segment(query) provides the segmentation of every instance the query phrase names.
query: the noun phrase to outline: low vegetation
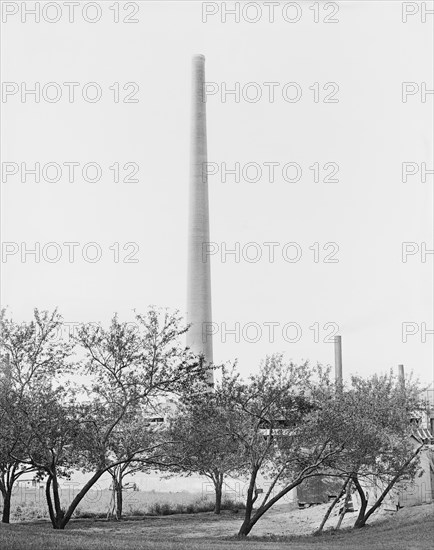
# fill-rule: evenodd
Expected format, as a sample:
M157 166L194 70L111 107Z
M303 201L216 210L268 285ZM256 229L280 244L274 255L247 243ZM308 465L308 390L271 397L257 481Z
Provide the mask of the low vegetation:
M212 498L202 496L197 493L180 492L174 493L162 493L139 491L133 491L124 495L124 519L136 517L183 514L194 514L214 511L215 503ZM31 493L28 489L22 488L16 490L12 495L10 519L13 523L40 520L50 520L47 505L43 498L35 492ZM89 498L85 497L74 512L73 519L117 519L108 513L111 499L111 491L107 490L89 492ZM237 501L225 496L222 501L222 511L228 510L238 513L243 510L245 505L243 501ZM66 504L71 500L71 496L62 495L61 502ZM0 513L2 508L0 503Z
M63 321L59 313L35 310L31 321L18 324L3 311L1 315L0 378L0 484L3 523L49 518L53 528L63 530L73 518L109 518L120 520L131 515L193 515L213 511L216 517L226 509L239 512L237 534L241 538L249 536L294 489L303 488L316 479L334 478L339 492L317 530L323 530L334 506L344 498L339 526L343 520L352 493L358 493L360 506L352 528L363 529L398 482L411 483L420 470L418 461L425 442L411 437L423 409L418 382L398 379L390 373L367 377L355 376L345 385L335 384L328 369L319 365L287 363L282 354L271 355L245 380L235 367L215 367L220 374L212 389L206 384L210 366L181 343L188 328L177 314L150 308L145 314L135 314L135 323L121 322L115 314L107 327L90 323L82 325L72 339L61 338ZM212 481L215 491L214 503L208 500L186 503L154 503L148 508L126 502L127 477L146 471L159 472L162 477L200 475ZM12 508L14 489L24 474L33 476L46 505L43 517L37 508L25 504ZM88 510L84 503L103 476L111 478L111 493L105 510ZM242 504L224 501L222 488L228 475L248 481ZM88 478L69 498L62 497L62 485L79 470ZM367 500L366 487L374 483L378 491ZM259 487L262 479L268 481L265 488Z
M214 511L215 507L214 503L208 499L199 499L194 502L186 504L185 503L181 503L174 505L168 502L160 503L156 503L150 506L149 510L145 515L153 515L160 516L178 514L193 514ZM229 510L237 513L245 508L245 502L236 502L230 499L223 499L221 503L221 510Z

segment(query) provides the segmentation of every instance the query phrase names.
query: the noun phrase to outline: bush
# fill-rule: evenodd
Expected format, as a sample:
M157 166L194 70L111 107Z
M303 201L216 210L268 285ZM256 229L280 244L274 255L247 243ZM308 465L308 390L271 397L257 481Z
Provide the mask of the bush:
M98 512L80 511L82 510L78 509L74 512L74 516L75 518L86 519L102 519L106 518L107 513Z
M179 503L177 506L173 507L173 505L169 503L163 503L157 502L150 506L148 514L153 515L169 515L177 513L183 513L179 511Z
M245 503L242 501L235 501L229 498L223 500L222 505L222 510L230 510L236 512L241 509L242 510L246 509L245 508Z
M214 511L214 502L206 498L202 498L187 504L179 503L175 505L167 502L163 503L157 502L150 506L147 515L162 515L185 514L201 513ZM237 502L230 499L223 499L221 510L230 510L235 512L246 507L243 502Z
M133 507L132 505L128 505L128 509L126 515L133 516L142 516L146 515L146 512L141 508Z

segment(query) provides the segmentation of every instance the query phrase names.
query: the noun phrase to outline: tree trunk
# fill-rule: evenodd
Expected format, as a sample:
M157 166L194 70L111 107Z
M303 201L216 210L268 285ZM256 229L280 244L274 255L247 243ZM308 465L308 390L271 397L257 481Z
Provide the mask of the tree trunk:
M253 509L253 505L256 499L256 496L254 496L256 483L256 479L258 470L255 468L252 472L250 479L247 495L245 512L244 519L243 523L240 528L238 534L239 537L246 537L252 529L253 525L251 519Z
M51 487L52 477L48 476L45 489L46 498L49 515L53 528L56 529L57 527L55 514L52 501L51 494Z
M75 497L69 506L64 515L57 528L64 529L67 524L71 518L76 508L81 501L90 489L107 470L107 467L97 471L89 480Z
M3 506L2 519L2 523L9 523L10 521L11 500L12 494L12 487L8 487L4 495L3 496Z
M339 516L338 522L335 529L338 531L342 523L344 517L347 511L348 505L351 495L351 483L350 481L347 485L346 490L346 494L344 502L343 507Z
M60 522L63 517L64 513L64 512L61 506L59 490L59 486L56 472L54 472L52 482L52 488L53 494L54 504L56 515L56 522Z
M221 511L222 497L223 475L218 473L217 478L214 482L215 490L215 502L214 513L218 515Z
M353 528L361 528L365 526L367 521L372 514L379 508L384 499L396 483L401 477L407 468L413 460L419 453L423 447L423 444L416 449L412 455L408 458L389 483L383 491L380 496L374 504L362 517L360 513Z
M315 537L316 536L320 535L332 511L336 505L339 500L345 493L350 478L348 477L342 487L340 492L332 502L323 518L323 519L318 529L314 533Z
M59 491L59 487L56 474L50 473L47 480L46 485L46 495L47 505L51 522L54 529L62 529L61 525L64 515L64 511L61 507ZM53 497L51 496L51 492L53 493Z
M393 487L400 476L397 475L389 484L371 508L366 512L368 502L366 500L364 508L360 510L358 517L354 525L355 529L364 527L368 519L380 506L384 499Z
M355 475L352 479L357 490L360 498L361 503L359 513L353 528L358 528L362 527L366 523L364 520L365 515L368 503L365 493L359 482L357 475Z
M247 504L249 500L249 490L246 506L246 512L245 519L238 534L239 537L243 537L247 536L259 519L278 501L292 490L303 482L303 481L312 475L304 475L304 477L299 478L295 481L283 489L265 504L259 507L252 516L253 503L256 501L257 495L255 490L255 496L252 500L252 504L249 508ZM247 522L247 512L249 511L248 517L249 517ZM257 471L255 477L256 480Z
M3 497L3 502L2 523L9 523L10 521L11 502L13 489L15 482L25 471L17 471L18 462L14 462L13 464L9 464L2 472L0 475L0 491Z
M17 471L19 463L15 462L8 466L0 473L0 491L2 494L4 503L2 517L2 523L9 523L10 519L11 500L14 484L22 474L34 471L34 468L28 468Z
M123 505L122 484L122 479L118 480L120 481L116 481L116 517L117 521L122 519Z

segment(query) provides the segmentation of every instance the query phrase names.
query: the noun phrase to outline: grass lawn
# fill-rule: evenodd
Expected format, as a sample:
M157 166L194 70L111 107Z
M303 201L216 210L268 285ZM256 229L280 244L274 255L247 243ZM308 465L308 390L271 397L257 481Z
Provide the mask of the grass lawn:
M85 520L72 520L65 531L54 531L48 522L33 522L5 525L0 525L0 550L161 550L243 550L247 549L274 550L280 549L305 550L339 549L346 550L428 550L433 549L434 531L434 519L431 508L419 515L413 511L410 516L397 514L388 520L374 524L358 531L343 531L333 535L329 533L319 537L289 537L273 540L267 537L254 537L241 541L222 535L222 530L230 535L236 531L240 523L240 518L227 514L219 518L210 513L157 517L117 522Z

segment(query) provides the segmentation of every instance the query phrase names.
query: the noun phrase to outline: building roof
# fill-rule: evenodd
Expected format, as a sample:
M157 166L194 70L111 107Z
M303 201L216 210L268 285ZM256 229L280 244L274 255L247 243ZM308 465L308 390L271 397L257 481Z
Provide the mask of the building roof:
M434 437L430 430L424 427L416 426L415 426L412 433L413 437L414 437L419 441L423 443L434 443Z

